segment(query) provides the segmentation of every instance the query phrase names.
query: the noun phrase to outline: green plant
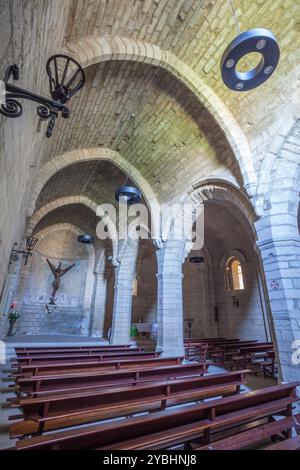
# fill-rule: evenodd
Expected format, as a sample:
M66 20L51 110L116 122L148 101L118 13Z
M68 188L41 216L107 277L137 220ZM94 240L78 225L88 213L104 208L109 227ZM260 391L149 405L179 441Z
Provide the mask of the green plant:
M130 337L134 338L138 336L138 331L136 327L137 326L132 325L130 329Z
M9 319L12 320L17 320L20 316L20 312L18 311L11 311L8 316Z

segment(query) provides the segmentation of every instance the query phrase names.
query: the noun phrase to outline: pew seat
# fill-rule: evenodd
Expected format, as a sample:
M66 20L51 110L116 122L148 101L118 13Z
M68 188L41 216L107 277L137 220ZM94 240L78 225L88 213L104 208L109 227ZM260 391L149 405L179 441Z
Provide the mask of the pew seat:
M53 355L36 355L23 357L16 360L12 362L11 366L18 369L26 365L32 365L37 366L51 364L55 364L71 362L83 362L90 361L94 360L98 362L121 359L122 360L129 359L156 358L160 357L160 353L154 352L134 351L130 351L114 352L109 351L109 352L76 353L68 354L68 353Z
M162 363L146 368L129 369L108 371L104 374L101 372L96 372L70 373L47 376L34 376L26 378L20 378L17 385L14 387L17 394L25 394L33 396L41 396L52 393L68 393L77 390L104 387L128 385L134 386L138 384L147 382L178 379L182 377L190 377L204 375L207 365L204 363L165 365Z
M20 372L10 375L17 379L20 377L40 375L38 376L45 375L64 374L68 372L75 372L82 373L86 371L100 371L105 372L111 370L127 369L131 368L134 369L140 367L151 367L161 365L169 365L180 364L184 358L182 357L177 357L167 358L150 358L122 359L105 361L99 362L99 360L94 360L96 361L89 360L83 363L75 361L58 363L50 362L48 364L39 366L33 365L20 366Z
M286 437L290 434L294 424L293 416L290 416L285 418L256 426L237 434L218 440L207 445L194 447L193 450L244 450L250 447L253 448L259 446L264 441L275 437L279 435L280 438Z
M17 442L15 449L20 450L30 450L35 449L39 450L56 449L66 450L79 449L131 450L148 449L165 449L202 438L204 445L210 442L211 434L224 429L230 429L233 434L236 426L252 422L264 418L269 418L276 414L290 416L292 411L292 404L298 399L295 394L295 390L299 383L279 385L220 399L216 399L196 405L188 405L171 410L158 411L151 414L105 424L92 426L83 428L24 439Z
M300 450L300 435L293 437L278 443L271 445L264 449L264 450L268 450L277 451L277 450L281 451L285 450L287 451L291 451Z
M212 376L146 384L133 387L109 388L85 392L81 391L73 394L49 395L44 397L19 399L18 403L12 403L13 407L22 408L24 420L10 425L11 438L18 437L29 434L33 434L83 423L130 415L142 412L163 409L167 407L218 396L225 396L239 393L241 384L245 382L246 370L240 373L219 374Z

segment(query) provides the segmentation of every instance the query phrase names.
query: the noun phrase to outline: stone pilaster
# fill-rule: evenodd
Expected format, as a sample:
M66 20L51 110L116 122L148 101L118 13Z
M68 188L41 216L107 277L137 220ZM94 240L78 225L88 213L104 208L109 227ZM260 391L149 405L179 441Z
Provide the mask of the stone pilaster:
M103 337L103 332L105 317L105 313L107 293L107 280L105 276L105 257L103 257L99 271L95 273L95 289L94 298L93 315L92 330L91 332L93 337Z
M157 275L158 287L157 318L158 326L157 351L162 352L163 357L168 357L184 355L183 317L183 307L182 284L183 279L182 268L184 245L181 241L171 240L156 252L157 256L158 271Z
M84 295L83 300L82 319L81 324L81 336L89 336L91 333L91 324L92 304L94 288L95 276L94 272L95 260L95 252L93 247L88 246L89 257L89 261L87 271L85 287Z
M260 251L265 274L266 283L269 297L270 307L272 314L273 334L276 346L279 366L280 380L289 382L295 380L299 380L300 374L300 364L294 363L293 358L295 340L300 340L300 238L288 238L284 239L271 239L259 240L257 243Z
M138 250L139 240L129 240L124 251L118 267L116 267L115 277L114 300L112 324L110 343L113 344L129 344L130 340L131 313L132 311L132 284L136 271L136 265Z

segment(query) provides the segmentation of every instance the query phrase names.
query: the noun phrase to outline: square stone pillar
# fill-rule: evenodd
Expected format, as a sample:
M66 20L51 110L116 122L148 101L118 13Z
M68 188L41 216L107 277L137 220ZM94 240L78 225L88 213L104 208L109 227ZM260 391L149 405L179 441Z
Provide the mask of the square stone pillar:
M115 277L114 300L112 324L110 343L115 345L120 344L130 344L130 332L132 308L132 284L136 271L136 264L139 244L139 240L126 240L124 244L126 246L122 250L122 255L119 266L116 268Z
M184 340L183 317L183 303L182 286L183 282L182 265L182 261L184 244L181 241L171 240L165 244L165 246L157 251L158 273L157 272L158 290L157 313L158 330L157 347L157 352L162 352L162 356L167 357L184 356Z
M271 315L271 321L273 328L273 338L276 346L280 380L286 382L300 380L300 353L297 357L297 347L299 354L300 352L300 238L283 238L259 240L257 244L259 248L264 269L267 289L269 298Z
M94 307L94 311L92 327L92 337L96 337L101 338L103 337L103 332L105 317L105 313L107 293L107 281L105 277L104 278L104 273L98 273L95 278L95 292Z

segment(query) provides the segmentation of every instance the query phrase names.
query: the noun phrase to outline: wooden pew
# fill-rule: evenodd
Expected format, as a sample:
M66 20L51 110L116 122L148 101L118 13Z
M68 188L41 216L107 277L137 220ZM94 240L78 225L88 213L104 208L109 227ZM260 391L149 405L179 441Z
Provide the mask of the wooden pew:
M260 366L263 370L264 377L271 377L275 378L275 377L278 372L278 368L276 362L276 358L275 351L267 351L266 356L263 362L259 364ZM256 361L251 361L254 362Z
M70 354L75 353L112 352L141 351L141 349L136 347L114 346L81 346L79 347L57 347L49 348L45 347L41 348L27 348L29 349L21 348L15 348L15 351L18 358L29 356L39 355L48 354L46 355L59 354L63 354L65 353Z
M195 450L245 450L250 447L253 449L255 447L260 448L262 443L267 439L274 439L274 437L278 435L281 439L283 438L287 439L287 436L290 435L294 426L294 420L292 416L269 422L266 424L260 424L240 433L216 441L204 446L197 446L192 449Z
M129 419L67 431L24 439L16 443L16 450L45 450L49 449L72 450L96 449L119 450L165 449L175 445L191 442L203 437L203 444L210 442L211 433L224 428L232 428L238 425L264 418L269 418L276 414L291 416L293 402L299 399L295 397L295 390L299 383L293 383L266 388L221 399L213 400L197 405L188 405L171 410L162 411Z
M269 352L274 350L274 346L273 343L264 343L262 344L258 344L253 346L241 347L239 351L239 355L236 358L232 357L233 362L234 361L237 368L245 368L245 365L251 363L251 359L256 358L257 358L259 354L266 354Z
M185 338L184 341L185 343L194 342L217 342L222 340L224 341L229 340L231 340L225 337L217 337L215 338Z
M18 393L27 394L31 396L42 396L51 393L66 393L82 389L86 389L103 387L129 385L134 385L150 381L169 380L184 377L190 377L202 375L206 372L207 364L194 363L192 364L180 364L165 366L156 365L152 367L142 368L137 368L133 370L117 370L109 371L104 374L101 372L88 372L48 376L34 376L27 378L20 378L15 388Z
M127 359L122 359L98 362L100 360L81 362L76 362L50 363L46 365L38 366L33 365L25 366L21 365L20 370L21 369L20 373L13 375L17 380L20 377L42 375L56 375L76 372L81 373L88 371L98 371L105 372L111 370L126 369L130 368L147 367L180 364L184 358L182 357L173 357L169 358Z
M99 362L113 360L121 359L142 358L158 358L161 354L157 352L145 352L135 351L131 352L128 351L124 352L101 352L90 354L82 353L78 353L70 355L69 354L53 355L48 356L48 355L29 356L21 358L18 358L17 362L12 362L11 366L19 368L23 365L46 365L50 363L71 362L84 362L88 360L94 360Z
M221 339L223 338L219 339L211 340L195 339L185 340L184 343L186 345L193 345L208 344L214 346L218 345L219 344L229 344L235 342L233 343L240 341L240 339L239 338L231 339Z
M15 350L16 354L30 352L28 353L34 352L53 351L64 350L69 351L71 350L76 351L87 350L91 348L103 349L107 350L122 349L131 349L131 344L126 345L95 345L65 346L67 345L61 346L57 345L53 346L42 346L16 347Z
M264 450L279 451L287 450L285 451L291 451L300 450L300 435L293 437L281 442L271 445L266 448L262 449Z
M164 409L170 406L218 396L225 396L239 393L240 387L245 381L246 371L170 381L149 383L132 387L109 388L85 391L69 394L59 394L36 398L23 398L11 406L22 408L24 420L10 425L11 438L37 433L40 434L46 431L123 416L128 416L136 413Z
M217 362L221 363L225 363L226 360L231 360L232 355L237 355L242 348L250 347L258 345L257 340L251 340L247 341L241 341L234 343L218 344L215 348L211 348L209 352L209 357L214 358ZM263 344L268 344L266 343L260 343Z

